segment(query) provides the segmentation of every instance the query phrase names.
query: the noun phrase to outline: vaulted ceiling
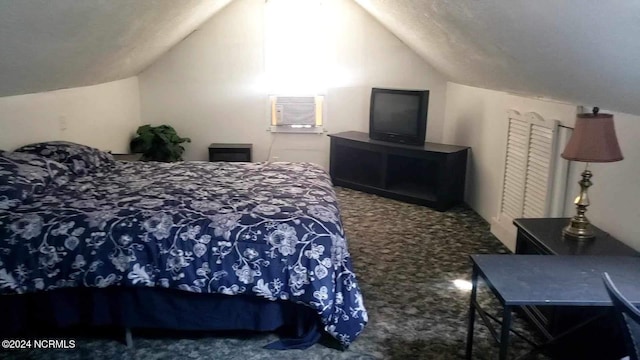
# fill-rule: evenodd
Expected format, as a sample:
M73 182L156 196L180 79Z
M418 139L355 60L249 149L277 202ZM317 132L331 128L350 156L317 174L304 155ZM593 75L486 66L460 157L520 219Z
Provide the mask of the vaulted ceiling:
M354 0L423 58L453 81L458 83L533 96L539 96L636 114L640 114L640 40L640 2L624 0L577 0L571 1L539 0ZM95 84L136 75L232 0L1 0L0 9L0 96L13 95Z
M640 2L624 0L577 0L571 1L539 0L355 0L364 8L432 65L458 83L534 96L540 96L631 113L640 114Z
M96 84L125 78L136 75L169 49L196 29L214 13L232 0L0 0L0 96L14 95Z

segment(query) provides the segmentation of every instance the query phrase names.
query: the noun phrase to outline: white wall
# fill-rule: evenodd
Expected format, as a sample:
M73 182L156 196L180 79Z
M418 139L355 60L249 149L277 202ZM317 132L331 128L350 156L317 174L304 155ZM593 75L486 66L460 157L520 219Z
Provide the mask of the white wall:
M187 145L185 160L207 160L207 147L211 142L253 143L254 161L266 161L271 151L271 160L312 161L328 167L328 139L325 135L273 134L266 131L269 124L267 101L267 91L261 83L264 73L264 0L236 0L211 19L202 27L139 75L143 123L173 125L181 136L190 137L193 142ZM329 133L351 130L368 131L369 96L371 87L419 88L431 90L427 141L441 140L444 118L446 80L437 72L356 4L348 0L331 0L325 2L329 8L331 31L327 33L335 47L335 63L343 75L339 83L327 89L325 127Z
M507 130L507 110L514 109L522 113L535 112L548 119L559 120L562 125L573 127L578 105L523 97L501 92L466 86L448 82L447 92L446 117L442 141L472 147L467 175L466 202L484 218L488 221L498 213L502 183ZM637 178L640 173L640 141L640 117L626 114L613 112L618 139L625 159L618 163L592 164L590 167L594 174L593 185L589 190L591 202L587 215L592 223L629 245L640 250L640 232L636 224L640 222L640 183ZM577 195L575 182L579 181L579 173L585 168L583 163L570 163L570 187L566 196L571 199ZM574 216L575 208L567 205L564 216Z
M62 140L75 142L115 152L128 152L128 144L140 123L140 106L138 82L137 76L126 79L98 85L0 98L0 149L12 150L22 145L41 141Z

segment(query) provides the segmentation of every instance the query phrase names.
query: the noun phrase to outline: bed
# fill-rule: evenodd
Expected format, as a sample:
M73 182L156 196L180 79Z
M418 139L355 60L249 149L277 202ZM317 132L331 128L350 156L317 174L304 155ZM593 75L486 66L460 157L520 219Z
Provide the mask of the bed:
M5 332L22 331L37 323L65 326L78 324L194 330L247 330L270 331L286 327L291 339L283 339L275 348L307 347L317 341L321 332L330 335L345 348L360 334L367 322L367 314L352 266L334 192L328 174L316 165L305 163L224 163L190 162L169 163L116 161L107 153L81 145L64 142L49 142L26 146L14 152L0 152L0 310L0 317L12 319Z

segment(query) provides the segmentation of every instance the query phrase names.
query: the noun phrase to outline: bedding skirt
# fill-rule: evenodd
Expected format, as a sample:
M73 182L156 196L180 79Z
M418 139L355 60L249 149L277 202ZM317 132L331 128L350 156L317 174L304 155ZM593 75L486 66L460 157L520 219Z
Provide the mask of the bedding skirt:
M21 337L32 334L55 335L57 330L74 327L116 327L136 329L166 329L182 331L212 331L222 335L230 331L243 331L278 332L280 340L265 346L271 349L305 349L320 340L322 327L315 311L303 305L284 301L273 301L244 295L204 294L168 289L133 288L70 288L38 293L0 296L0 318L5 320L0 332L1 338Z

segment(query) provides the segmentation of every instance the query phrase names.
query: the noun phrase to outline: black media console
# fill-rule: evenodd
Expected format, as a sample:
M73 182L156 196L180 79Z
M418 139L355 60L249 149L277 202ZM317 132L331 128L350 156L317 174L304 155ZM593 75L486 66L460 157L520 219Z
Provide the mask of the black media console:
M431 143L426 143L422 146L398 144L370 139L367 133L351 131L331 135L330 172L334 185L342 186L408 202L432 207L441 212L464 200L466 166L468 147Z

